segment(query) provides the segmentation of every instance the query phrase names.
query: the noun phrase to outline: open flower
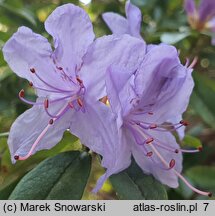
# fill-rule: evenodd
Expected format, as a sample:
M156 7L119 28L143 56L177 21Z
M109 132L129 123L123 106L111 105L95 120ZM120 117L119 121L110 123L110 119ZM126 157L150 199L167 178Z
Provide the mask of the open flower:
M215 1L213 0L201 0L198 6L195 4L195 0L185 0L184 7L187 13L188 19L189 22L192 28L197 30L199 31L208 30L215 34ZM215 36L213 36L212 39L212 44L215 45Z
M131 3L130 0L128 0L126 3L125 10L126 14L126 18L118 14L111 12L107 12L102 15L103 18L106 23L112 32L114 34L118 35L125 34L129 34L135 37L141 38L140 31L141 33L141 19L142 21L141 13L140 9Z
M193 153L198 152L202 149L185 150L180 148L171 132L188 124L185 120L181 120L174 124L168 123L168 120L181 115L186 110L194 84L191 74L193 64L183 66L180 62L177 50L171 46L162 44L156 45L148 46L145 56L141 64L134 70L130 70L125 67L113 66L109 68L106 78L106 85L109 102L112 110L116 118L116 125L118 132L114 140L116 142L114 150L118 156L111 167L103 177L103 180L112 174L117 173L128 167L131 161L132 155L139 166L140 166L144 173L151 174L162 183L174 188L178 186L178 178L184 181L192 190L203 195L211 195L211 193L201 191L195 188L181 175L182 167L182 153ZM109 160L114 153L111 153Z
M70 4L66 4L56 9L48 18L45 23L45 27L47 31L54 39L54 52L47 39L38 34L34 33L28 27L21 27L9 40L5 45L3 49L4 57L11 69L19 76L28 80L31 87L35 90L38 97L35 103L26 99L24 90L20 91L19 96L21 100L34 106L18 117L11 127L8 142L13 162L26 159L37 151L43 149L49 149L58 143L61 139L65 130L69 129L74 134L78 136L81 132L81 141L93 151L103 155L103 145L113 140L107 140L105 134L106 128L112 119L110 109L98 100L104 95L104 88L105 82L104 75L107 69L111 64L116 63L127 66L131 68L137 63L132 59L139 59L133 50L141 49L142 43L138 40L127 35L120 37L109 36L100 38L94 41L94 35L92 25L88 16L82 8Z

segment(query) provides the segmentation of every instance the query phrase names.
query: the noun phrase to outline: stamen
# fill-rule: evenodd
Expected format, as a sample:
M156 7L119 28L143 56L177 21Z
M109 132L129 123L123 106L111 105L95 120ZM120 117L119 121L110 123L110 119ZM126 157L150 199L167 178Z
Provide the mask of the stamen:
M188 126L189 124L190 123L185 120L181 120L180 123L181 124L184 126Z
M176 160L172 159L169 164L169 168L172 169L175 165L175 161Z
M15 160L19 160L19 156L17 155L15 155L14 158Z
M73 103L70 101L68 104L71 109L75 108L74 107Z
M153 153L152 151L148 152L147 152L146 156L149 157L150 157L154 154Z
M29 86L32 87L33 87L33 83L31 82L29 82Z
M83 84L83 81L78 77L76 77L76 78L79 83L79 84Z
M153 129L157 128L157 124L152 124L148 127L151 129Z
M51 120L50 118L49 123L51 126L54 122L54 120L52 119Z
M197 148L199 151L200 153L203 149L203 147L201 146Z
M108 100L108 98L109 97L105 96L99 100L101 101L101 102L105 104L107 104Z
M79 97L77 100L78 105L81 107L83 107L83 102Z
M155 140L152 138L147 138L145 142L147 144L149 144L153 142Z
M45 84L51 88L61 92L67 92L71 93L71 91L69 90L65 90L57 88L51 85L41 78L36 72L34 68L31 68L30 71L37 76L38 79Z
M57 69L61 71L61 73L64 77L65 80L66 78L73 83L76 84L73 80L72 77L68 76L66 72L64 71L63 67L57 66L56 67Z
M155 138L154 139L154 144L158 146L159 147L172 152L177 153L175 154L179 153L179 151L183 153L196 153L200 152L200 151L202 147L200 147L197 149L190 150L188 149L183 149L179 148L181 149L177 149L170 147L169 148L166 144ZM150 136L147 132L143 132L148 136Z
M27 104L32 105L41 105L44 103L37 102L33 102L28 100L24 98L19 96L20 100Z
M19 93L19 97L22 98L25 96L25 93L23 88Z
M44 104L45 109L48 109L49 105L49 100L47 99L45 99Z
M63 68L61 67L56 66L57 69L59 70L63 70Z
M44 103L44 107L47 114L52 118L58 118L58 116L57 115L53 115L49 112L47 107L46 107Z
M178 149L183 153L197 153L201 151L198 149L192 150L182 149Z
M68 93L66 92L62 92L57 90L52 90L39 87L35 86L34 85L34 89L40 90L48 92L57 93L62 93L60 94L64 93ZM71 94L74 93L72 92L74 91L69 91L71 92L67 92Z
M19 96L20 100L21 100L26 103L30 105L44 105L44 102L34 102L26 99L22 97L21 97L20 93ZM48 102L51 104L61 101L67 98L71 98L71 96L67 96L60 98L59 98Z
M30 68L30 70L33 74L34 73L36 72L34 68Z
M37 146L40 142L43 137L44 137L48 130L51 126L51 124L48 124L43 130L37 138L35 142L33 144L30 150L27 155L23 156L15 155L14 158L16 160L25 160L30 157ZM51 119L53 120L53 123L52 124L62 116L68 109L68 104L66 104L57 114L56 116L58 116L58 118Z
M186 58L185 68L186 67L188 67L190 62L189 58Z
M198 61L198 57L196 56L193 60L192 62L188 68L190 69L194 68L196 64Z
M173 168L174 173L187 185L190 189L199 194L204 196L208 196L210 197L213 195L211 194L213 193L209 192L202 191L194 187L186 180L184 176L183 176L174 169Z
M199 194L209 196L209 197L213 195L212 194L211 192L205 192L198 189L192 186L185 178L186 177L184 177L174 169L175 164L175 160L173 158L168 165L168 163L167 163L163 157L153 145L150 145L150 146L155 154L156 154L161 161L167 168L171 168L172 171L187 185L190 189ZM137 129L144 138L145 136L139 128L138 126Z

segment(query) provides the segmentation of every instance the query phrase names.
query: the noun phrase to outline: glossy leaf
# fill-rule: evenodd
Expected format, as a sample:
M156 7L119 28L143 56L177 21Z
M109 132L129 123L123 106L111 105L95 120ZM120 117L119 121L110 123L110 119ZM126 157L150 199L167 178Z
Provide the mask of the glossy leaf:
M177 33L163 33L161 36L161 42L169 44L175 44L180 41L184 39L189 36L190 33L188 32L179 33L181 32Z
M20 17L23 18L29 22L33 25L36 25L36 22L34 17L30 11L25 8L15 8L3 2L0 2L0 6L3 7L3 8L11 13L15 14L15 15Z
M114 175L110 178L110 180L113 186L117 193L117 195L120 199L127 200L139 200L143 199L150 200L164 200L168 198L166 190L164 186L153 177L154 176L144 174L137 164L133 162L131 166L126 170L118 174Z
M212 127L215 128L215 117L212 112L204 102L201 96L197 94L199 93L195 91L194 91L191 97L191 102L190 102L192 107L193 107L195 111L204 121L206 123Z
M183 146L191 148L197 148L202 147L202 145L201 141L197 138L190 135L185 135L184 139L183 140Z
M186 171L186 175L191 179L194 184L200 186L198 187L212 189L215 191L214 189L215 187L215 180L214 182L215 176L215 166L196 166L191 168Z
M18 183L20 179L18 179L14 181L10 184L6 186L0 190L0 200L7 200L14 189Z
M27 174L22 179L16 187L9 198L10 199L26 200L31 199L52 199L56 200L57 199L66 200L81 199L84 190L88 179L91 167L91 157L85 152L73 151L61 153L55 157L49 158L42 162L36 167Z
M209 79L208 77L198 74L200 73L196 73L194 74L195 84L195 92L200 96L202 100L214 116L215 116L215 82L213 79Z

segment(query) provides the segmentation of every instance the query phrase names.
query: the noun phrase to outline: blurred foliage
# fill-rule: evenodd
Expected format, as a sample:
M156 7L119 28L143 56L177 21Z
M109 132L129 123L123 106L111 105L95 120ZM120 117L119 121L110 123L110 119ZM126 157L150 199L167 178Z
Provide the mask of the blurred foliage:
M208 32L201 33L191 30L188 25L186 15L183 9L183 0L133 0L132 2L140 7L143 15L142 34L147 43L158 43L163 42L175 45L180 52L181 61L185 63L187 57L191 59L198 55L198 62L193 73L195 80L195 87L188 110L184 117L191 123L187 128L187 136L181 144L184 146L203 146L203 152L191 155L187 154L184 155L184 173L193 183L202 189L215 191L214 179L215 173L215 108L215 47L211 46L211 41ZM12 123L16 118L20 114L29 107L19 101L17 96L20 89L25 88L29 98L35 98L26 81L17 77L8 67L0 51L0 199L6 199L22 177L38 164L45 159L56 155L60 152L71 150L77 150L86 151L77 138L66 132L62 141L55 147L48 151L42 151L33 156L27 161L18 162L14 165L11 164L10 157L7 145L7 133ZM106 11L113 11L125 15L124 7L125 1L121 0L94 0L86 6L77 0L21 0L17 1L9 0L0 0L0 49L11 35L16 32L18 27L24 25L30 27L34 31L43 35L51 41L50 37L45 31L43 24L48 15L58 6L67 3L73 3L82 7L87 11L94 25L94 29L97 36L111 33L101 19L101 14ZM109 181L106 182L102 189L97 195L90 193L98 178L104 171L99 164L99 159L92 153L92 165L90 177L82 199L118 199L114 190ZM201 197L191 191L182 182L177 190L168 189L168 195L169 199L205 199L205 197ZM140 183L144 185L144 182L139 182Z

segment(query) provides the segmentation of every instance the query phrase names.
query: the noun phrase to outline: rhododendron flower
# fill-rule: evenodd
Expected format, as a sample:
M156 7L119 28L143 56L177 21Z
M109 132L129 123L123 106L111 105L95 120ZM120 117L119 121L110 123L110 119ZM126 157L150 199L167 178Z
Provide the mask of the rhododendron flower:
M185 0L184 7L187 13L188 19L189 22L192 28L200 31L207 30L211 31L214 35L212 38L212 44L215 45L215 1L213 0L201 0L198 6L195 4L195 0Z
M5 45L3 49L4 57L11 69L19 76L28 80L31 86L36 92L38 99L34 102L26 99L24 90L20 91L19 96L21 100L34 106L18 117L11 127L8 142L13 162L26 159L37 151L43 149L49 149L58 143L61 139L65 130L69 129L74 134L78 136L81 132L81 141L93 151L103 155L103 144L114 142L106 138L106 130L112 118L109 108L98 100L104 95L104 90L105 80L104 75L108 67L113 63L118 63L131 68L137 63L133 60L139 57L133 52L142 47L142 41L127 35L120 37L109 36L100 38L94 41L94 35L92 25L88 16L82 8L70 4L66 4L56 9L48 18L45 23L45 27L47 31L54 39L54 52L47 39L38 34L34 33L28 27L21 27L9 40Z
M134 5L130 3L130 0L128 0L126 3L125 10L126 14L126 18L116 13L111 12L107 12L102 15L103 18L106 23L112 32L114 34L118 35L125 34L129 34L135 37L141 38L140 31L141 33L141 19L142 21L141 13L140 9Z
M112 166L103 177L102 182L110 175L119 172L128 167L131 161L132 155L139 166L140 166L144 173L151 174L162 183L174 188L178 186L178 178L184 181L192 190L203 195L211 195L211 193L201 191L195 188L181 175L182 167L182 153L193 153L198 152L202 149L193 149L188 150L180 148L171 132L188 124L184 119L175 124L168 123L168 120L180 115L186 110L194 84L191 74L193 64L183 66L180 62L177 50L171 46L162 44L148 46L145 56L139 66L134 70L130 70L125 67L121 67L116 65L109 68L106 77L106 82L107 94L111 108L116 118L117 135L114 139L116 143L113 152L110 156L117 154Z
M144 39L140 37L142 36L140 35L141 27L141 12L139 8L132 4L130 0L126 2L125 9L127 17L127 19L115 13L109 12L103 14L103 18L106 23L113 33L113 34L117 35L121 35L126 33L141 39L145 43ZM179 128L177 131L178 134L181 141L184 137L185 132L185 128ZM167 121L170 122L174 123L180 120L181 119L181 115L177 115L179 116L174 116L170 119ZM120 24L120 20L124 20L124 25Z

